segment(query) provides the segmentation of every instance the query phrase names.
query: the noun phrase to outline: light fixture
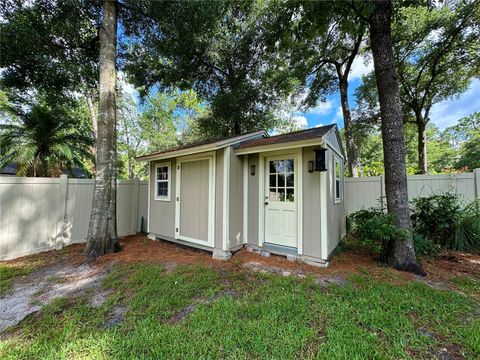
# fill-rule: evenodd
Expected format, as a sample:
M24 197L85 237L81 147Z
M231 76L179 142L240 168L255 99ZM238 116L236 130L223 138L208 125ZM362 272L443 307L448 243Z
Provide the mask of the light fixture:
M253 177L255 174L255 165L251 165L250 168L250 172Z
M315 162L313 160L309 160L311 161L308 161L308 172L310 172L310 173L314 171L314 166Z

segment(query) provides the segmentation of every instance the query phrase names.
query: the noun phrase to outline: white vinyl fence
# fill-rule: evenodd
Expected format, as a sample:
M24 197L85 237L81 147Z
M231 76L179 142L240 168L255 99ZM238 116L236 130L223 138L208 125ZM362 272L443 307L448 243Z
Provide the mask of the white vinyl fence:
M408 176L408 195L410 200L416 197L425 197L434 194L449 192L456 194L466 203L480 197L480 169L475 169L473 173L453 174L419 175ZM346 208L347 214L360 209L379 206L385 206L385 185L383 176L375 177L345 178L345 192L344 190Z
M0 177L0 260L10 259L26 255L54 249L60 249L64 246L75 243L85 242L87 234L92 203L94 180L86 179L69 179L64 176L58 178L42 178ZM148 193L148 182L141 182L137 180L119 180L117 190L117 227L119 236L130 235L140 231L142 217L146 228Z

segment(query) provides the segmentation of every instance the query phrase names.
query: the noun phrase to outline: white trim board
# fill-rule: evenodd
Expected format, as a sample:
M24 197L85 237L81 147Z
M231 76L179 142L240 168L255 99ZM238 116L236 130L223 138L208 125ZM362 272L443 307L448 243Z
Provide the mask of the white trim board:
M136 158L137 161L143 161L156 160L167 159L176 157L185 156L213 151L218 150L249 139L263 135L268 137L267 132L262 130L256 132L235 137L203 145L193 146L188 148L176 150L169 151L164 153L141 156Z
M279 143L275 144L264 145L242 148L236 149L235 152L238 155L242 155L255 153L270 152L278 151L283 150L295 149L312 146L320 146L325 143L323 136L318 138L311 139L295 141Z
M243 231L243 244L248 244L248 195L249 167L249 163L248 154L243 156Z
M222 250L227 251L230 245L229 242L229 226L230 200L229 194L230 188L230 164L231 148L227 146L224 150L223 173L223 186L222 219Z

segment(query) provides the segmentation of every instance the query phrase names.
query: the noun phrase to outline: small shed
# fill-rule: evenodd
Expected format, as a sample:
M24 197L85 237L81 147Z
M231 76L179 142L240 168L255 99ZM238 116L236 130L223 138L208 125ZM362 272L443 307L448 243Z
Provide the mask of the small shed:
M150 239L161 239L212 251L214 259L229 259L233 252L245 246L321 266L327 265L333 251L345 233L345 213L343 183L345 156L336 125L329 125L270 137L264 130L238 136L181 146L137 158L149 162L148 230Z

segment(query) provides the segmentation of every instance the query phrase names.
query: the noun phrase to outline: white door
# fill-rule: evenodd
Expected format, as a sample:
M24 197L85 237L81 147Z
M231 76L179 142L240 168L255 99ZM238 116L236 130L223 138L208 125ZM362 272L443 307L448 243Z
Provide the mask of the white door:
M294 154L280 157L267 157L265 166L266 170L265 177L265 182L266 186L265 193L265 242L292 247L297 247L297 196L296 191L297 185L296 172L296 162Z

